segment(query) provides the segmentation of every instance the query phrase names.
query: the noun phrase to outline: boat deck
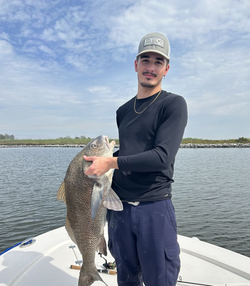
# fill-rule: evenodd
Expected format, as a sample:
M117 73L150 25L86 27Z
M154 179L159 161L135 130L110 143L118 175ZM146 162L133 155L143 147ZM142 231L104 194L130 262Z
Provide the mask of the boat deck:
M31 285L42 286L61 286L78 285L79 270L71 268L71 265L77 265L76 261L81 260L81 256L77 247L71 241L64 227L62 227L46 233L45 233L34 238L35 242L23 247L17 246L6 252L0 256L0 285L17 286L27 286ZM250 286L250 258L244 256L228 250L195 239L182 236L178 236L178 240L181 248L181 261L182 265L179 277L179 281L177 285L192 285L192 283L210 285L227 285ZM117 286L116 275L101 273L103 279L108 286ZM101 269L105 261L96 253L96 262L97 268ZM109 252L106 258L108 262L114 262L112 257ZM92 285L105 285L98 281Z

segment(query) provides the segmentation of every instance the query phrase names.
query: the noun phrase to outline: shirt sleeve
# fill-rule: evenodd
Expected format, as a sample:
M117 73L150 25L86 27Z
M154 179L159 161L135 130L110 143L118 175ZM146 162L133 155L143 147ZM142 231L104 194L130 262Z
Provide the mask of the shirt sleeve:
M157 131L154 147L153 149L140 153L134 155L124 156L118 156L118 166L121 171L150 172L154 172L163 170L168 169L169 165L173 164L173 163L181 142L187 122L187 107L186 102L183 97L179 96L174 99L171 109L164 113L161 123Z

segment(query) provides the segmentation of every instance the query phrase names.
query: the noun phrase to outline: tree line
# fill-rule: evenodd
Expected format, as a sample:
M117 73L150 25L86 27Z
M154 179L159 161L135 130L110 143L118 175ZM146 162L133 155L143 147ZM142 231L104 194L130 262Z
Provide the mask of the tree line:
M61 137L56 139L22 139L15 139L15 135L4 134L0 134L0 140L4 140L0 143L3 144L55 144L86 144L92 139L89 137L87 137L83 135L81 136L76 136L75 138L71 138L70 136ZM191 143L194 144L209 144L236 143L250 143L250 138L240 137L237 139L215 140L206 139L192 138L183 138L182 143L183 144ZM111 139L110 137L110 141L115 140L118 145L120 140L116 139ZM4 141L8 139L8 142Z
M7 139L14 140L15 138L16 137L12 134L13 135L5 134L0 134L0 140L3 139Z

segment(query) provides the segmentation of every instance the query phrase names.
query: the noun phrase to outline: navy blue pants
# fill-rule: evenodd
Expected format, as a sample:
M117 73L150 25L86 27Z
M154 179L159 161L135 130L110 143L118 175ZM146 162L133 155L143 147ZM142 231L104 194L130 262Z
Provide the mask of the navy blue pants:
M177 231L175 213L171 198L163 201L140 203L137 207L127 203L123 203L124 211L108 211L109 250L116 260L118 285L121 286L143 286L142 282L147 286L172 286L176 285L178 275L180 268L179 249L179 245L177 241Z

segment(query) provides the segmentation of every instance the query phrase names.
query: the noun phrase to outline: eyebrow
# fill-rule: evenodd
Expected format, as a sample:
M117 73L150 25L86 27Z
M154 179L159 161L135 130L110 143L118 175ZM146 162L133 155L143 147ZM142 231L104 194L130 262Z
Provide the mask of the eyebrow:
M142 55L140 56L141 60L143 58L150 58L150 56L146 55ZM164 62L164 58L162 57L156 57L156 60L159 60Z

